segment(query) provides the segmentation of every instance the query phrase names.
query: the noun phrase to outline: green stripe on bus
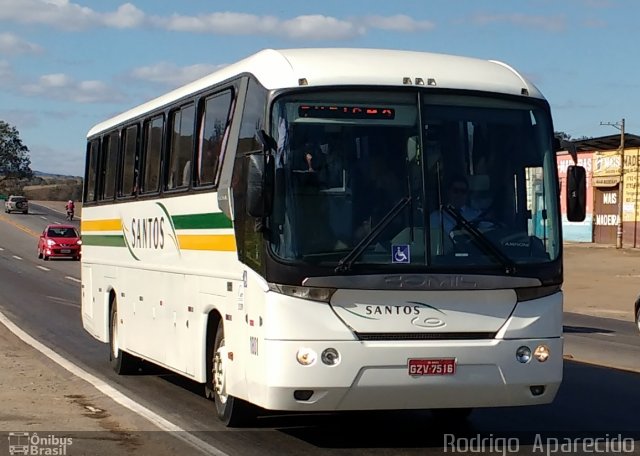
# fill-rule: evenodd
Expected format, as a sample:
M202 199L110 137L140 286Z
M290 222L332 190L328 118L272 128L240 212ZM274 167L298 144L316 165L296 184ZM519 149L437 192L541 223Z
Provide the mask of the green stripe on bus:
M83 245L97 246L120 247L125 247L125 240L123 235L82 235L82 241Z
M171 216L176 230L183 229L213 229L232 228L233 226L231 220L227 218L225 214L220 212L220 213L189 214L185 215L177 215Z

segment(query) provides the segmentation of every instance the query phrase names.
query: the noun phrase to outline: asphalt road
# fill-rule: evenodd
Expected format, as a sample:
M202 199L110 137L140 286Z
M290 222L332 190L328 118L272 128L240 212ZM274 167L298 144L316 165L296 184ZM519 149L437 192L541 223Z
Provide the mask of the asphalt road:
M116 376L108 366L108 347L96 341L83 330L80 318L80 267L78 262L59 260L45 262L36 258L36 236L48 222L65 220L63 215L32 205L30 215L14 214L2 219L9 222L0 225L0 310L25 331L82 368L113 386L134 400L228 454L293 455L414 455L443 454L444 434L453 433L457 436L494 435L516 436L522 443L534 445L536 432L601 436L623 434L636 439L635 452L640 455L640 374L618 369L623 368L640 370L640 336L631 322L566 313L565 377L555 402L549 405L526 408L483 409L474 411L466 425L449 427L435 421L429 412L395 412L268 416L260 419L256 427L249 429L226 429L217 421L211 402L204 398L202 386L152 366L134 376Z

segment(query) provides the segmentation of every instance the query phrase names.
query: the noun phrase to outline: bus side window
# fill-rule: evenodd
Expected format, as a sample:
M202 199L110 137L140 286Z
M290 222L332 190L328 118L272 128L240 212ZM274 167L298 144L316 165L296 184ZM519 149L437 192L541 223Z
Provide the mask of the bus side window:
M86 173L84 199L85 202L95 202L96 195L97 171L100 147L100 139L90 141L87 148Z
M117 175L117 171L119 144L119 133L116 131L111 133L103 138L102 148L101 165L100 170L102 182L99 185L101 189L98 195L98 200L110 200L114 198L115 194L115 180Z
M206 99L204 103L204 108L200 125L198 154L197 177L197 185L202 186L210 185L215 183L220 167L220 161L223 147L226 147L226 141L230 124L229 114L232 100L232 94L230 90L223 93L215 95Z
M122 165L122 181L119 196L125 197L135 195L137 191L138 177L138 171L137 167L138 161L138 152L137 148L138 142L138 126L134 125L126 128L123 133Z
M172 113L170 123L170 142L169 151L167 189L185 188L190 185L193 148L194 141L193 140L195 117L195 107L193 103Z
M149 121L145 122L145 136L143 158L143 166L144 172L142 186L142 191L146 193L151 192L158 192L160 180L160 168L161 160L164 119L162 115L153 118Z

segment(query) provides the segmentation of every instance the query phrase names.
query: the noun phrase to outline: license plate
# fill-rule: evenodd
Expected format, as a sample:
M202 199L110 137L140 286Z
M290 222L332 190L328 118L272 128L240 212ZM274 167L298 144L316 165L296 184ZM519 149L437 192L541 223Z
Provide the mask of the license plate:
M408 374L412 376L437 375L455 375L456 363L455 357L450 359L408 359Z
M71 250L69 249L61 249L60 252L64 254L65 253L71 253Z

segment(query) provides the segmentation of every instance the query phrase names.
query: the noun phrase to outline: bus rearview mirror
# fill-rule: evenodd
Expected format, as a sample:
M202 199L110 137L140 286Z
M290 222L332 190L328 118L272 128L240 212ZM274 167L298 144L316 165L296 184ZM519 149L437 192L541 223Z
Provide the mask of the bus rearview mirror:
M277 151L277 144L274 138L268 134L265 130L262 129L258 131L258 138L262 145L263 151L267 152L272 151Z
M585 220L586 214L586 172L584 167L576 165L570 165L567 169L566 204L567 220L573 222L580 222Z
M265 217L271 212L273 196L273 164L274 160L272 156L257 153L246 157L248 160L246 196L246 210L249 216L260 218Z

